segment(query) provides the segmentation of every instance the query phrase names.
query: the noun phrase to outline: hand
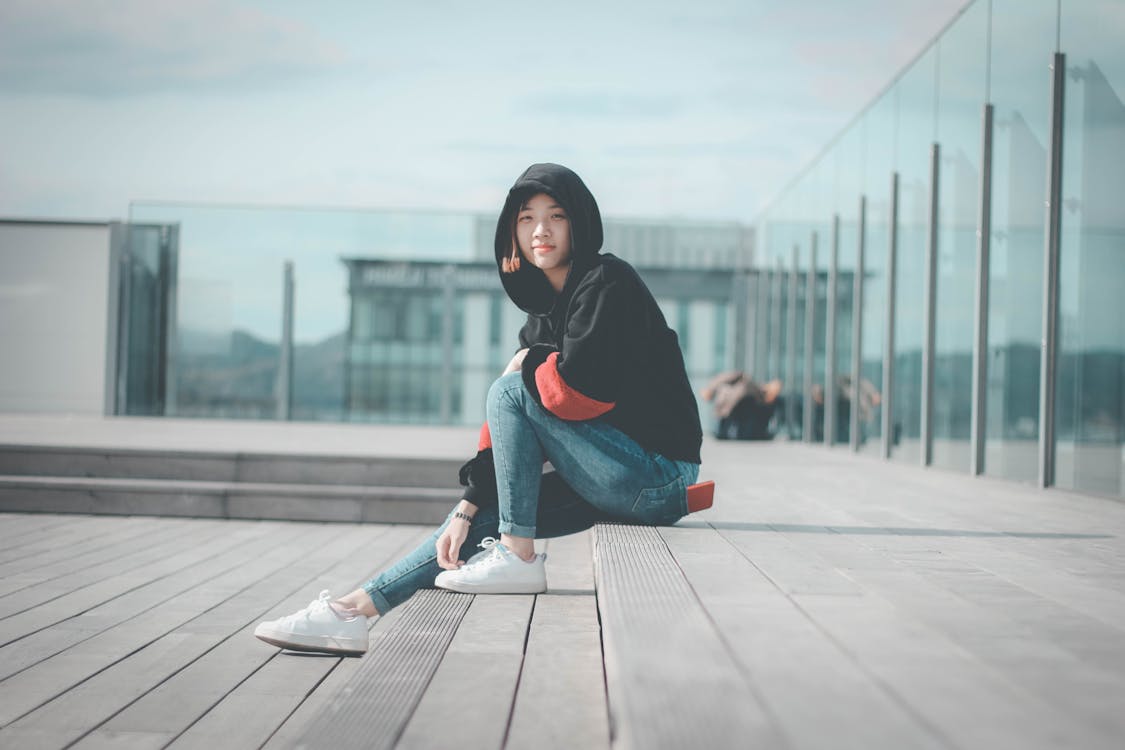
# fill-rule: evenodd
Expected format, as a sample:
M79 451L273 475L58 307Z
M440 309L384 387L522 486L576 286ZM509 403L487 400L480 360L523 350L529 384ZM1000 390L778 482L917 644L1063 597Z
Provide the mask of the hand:
M528 351L526 348L518 351L513 357L502 374L505 375L521 370L524 359Z
M458 559L459 551L467 536L470 526L469 522L459 518L452 518L436 542L437 561L440 567L447 570L455 570L465 563Z

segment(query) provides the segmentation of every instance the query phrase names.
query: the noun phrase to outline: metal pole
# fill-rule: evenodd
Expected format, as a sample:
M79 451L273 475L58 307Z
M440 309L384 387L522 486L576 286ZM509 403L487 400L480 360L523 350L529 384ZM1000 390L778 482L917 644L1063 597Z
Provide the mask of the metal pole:
M443 278L442 353L440 404L440 418L442 424L451 424L453 420L452 407L454 345L455 303L455 270L453 266L447 266L444 270Z
M881 442L881 454L884 459L891 457L894 400L893 396L894 374L896 294L897 282L898 202L899 188L899 175L897 171L892 173L891 180L889 239L888 249L886 317L882 387Z
M755 372L755 352L749 344L753 341L752 332L758 327L757 288L757 278L748 271L739 269L732 278L734 297L732 306L734 314L733 324L728 326L728 336L732 338L731 357L734 368L749 373ZM754 293L750 294L752 282L754 286Z
M812 393L814 381L813 370L814 366L817 268L818 235L814 230L810 238L810 251L809 266L806 272L805 329L804 371L803 378L803 423L802 434L804 442L812 442L814 438L814 427L815 405Z
M293 263L287 260L284 264L282 329L279 358L279 367L276 391L276 419L281 420L289 420L291 415L293 358L293 327L294 281Z
M768 269L762 268L755 274L755 291L754 306L756 313L756 324L753 331L753 341L747 343L747 350L753 352L753 366L748 372L754 378L763 380L768 379L768 347L769 315L771 304L771 296L770 277ZM767 348L763 351L760 342L765 342Z
M840 218L838 213L833 215L826 304L824 403L824 418L823 427L825 444L830 446L835 444L837 396L836 376L836 337L838 294L837 295Z
M970 443L970 474L975 475L983 474L985 466L986 422L988 359L988 339L990 272L991 206L992 150L993 119L994 109L992 104L984 104L982 120L982 162L978 227L978 249L976 275L975 316L975 337L973 349L973 370Z
M797 306L799 247L795 244L792 249L789 279L788 310L786 352L786 373L785 380L789 392L786 399L786 427L788 434L792 436L794 429L796 406L796 396L799 392L800 386L795 383L796 365Z
M117 347L118 363L116 385L116 414L129 414L129 397L132 323L133 313L132 301L134 282L134 273L133 246L134 228L126 226L126 237L120 259L119 271L120 287Z
M779 256L776 260L776 268L771 277L771 287L776 284L776 292L773 296L772 303L774 309L771 315L771 328L769 362L769 376L771 380L776 378L784 381L784 372L782 360L783 354L781 346L783 299L784 272L782 260Z
M164 393L165 391L164 416L175 416L178 412L178 392L177 388L178 376L178 287L179 224L168 229L167 258L167 275L165 281L165 358L166 364Z
M1044 258L1044 281L1041 360L1039 431L1039 487L1047 487L1056 484L1055 400L1057 376L1059 295L1061 195L1063 162L1063 125L1066 61L1064 53L1055 53L1052 66L1051 126L1046 209L1046 244Z
M122 307L124 276L122 272L122 258L126 250L128 225L118 222L111 222L109 226L109 252L108 259L105 376L103 396L103 415L110 416L117 414L119 409L118 388L119 374L122 363L119 350L120 321L128 312Z
M859 201L857 255L853 281L853 338L853 346L851 364L851 372L853 391L849 414L849 443L852 451L858 451L860 447L860 404L862 396L862 358L864 295L866 220L866 195L861 195Z
M935 142L931 149L929 229L924 270L923 306L924 320L924 335L922 353L921 394L921 449L920 462L924 467L932 464L933 426L933 407L937 273L937 258L940 167L940 144Z
M345 340L343 372L343 393L342 414L343 422L351 421L352 404L354 399L353 389L353 375L352 371L355 364L353 357L353 352L355 340L355 319L357 312L357 305L360 299L359 285L356 283L357 271L354 261L345 261L348 271L348 289L349 305L348 322Z

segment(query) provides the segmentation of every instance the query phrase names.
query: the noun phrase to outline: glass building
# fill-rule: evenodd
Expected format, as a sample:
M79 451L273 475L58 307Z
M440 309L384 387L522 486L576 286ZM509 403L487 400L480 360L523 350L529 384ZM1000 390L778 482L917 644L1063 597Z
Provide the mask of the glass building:
M752 371L758 379L783 378L792 403L804 407L801 437L897 460L1120 497L1125 495L1125 199L1125 46L1121 44L1125 4L1115 0L977 0L969 5L758 216L759 308L770 320L758 327ZM822 310L806 291L824 282L830 290ZM820 391L825 408L814 409Z

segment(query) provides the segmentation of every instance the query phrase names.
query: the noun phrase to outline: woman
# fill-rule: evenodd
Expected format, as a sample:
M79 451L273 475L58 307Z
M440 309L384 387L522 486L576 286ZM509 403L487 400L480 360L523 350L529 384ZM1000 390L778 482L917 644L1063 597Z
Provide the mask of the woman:
M478 454L461 469L462 499L432 538L356 591L333 601L326 591L307 608L289 616L259 625L254 635L272 644L297 650L360 654L367 649L367 620L407 600L417 589L432 586L469 593L538 593L546 590L545 555L535 555L533 539L571 534L609 520L646 524L672 524L688 512L687 488L698 478L702 434L698 412L677 339L646 286L629 263L600 252L603 236L600 214L594 197L576 173L556 164L536 164L527 169L511 188L497 224L495 252L502 283L511 300L529 315L519 337L521 347L489 392ZM464 562L462 549L485 548ZM554 471L542 473L543 462L550 461Z

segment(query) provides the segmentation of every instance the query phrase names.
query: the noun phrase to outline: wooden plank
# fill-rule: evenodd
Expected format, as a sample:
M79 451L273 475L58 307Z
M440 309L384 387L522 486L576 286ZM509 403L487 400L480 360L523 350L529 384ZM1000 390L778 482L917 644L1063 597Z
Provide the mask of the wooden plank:
M254 540L215 556L204 554L204 560L175 574L140 587L138 596L127 602L113 601L113 621L118 624L0 682L0 727L7 724L67 690L220 602L225 598L217 587L208 588L203 584L245 564L274 547L280 536L292 536L293 528L285 533Z
M139 697L186 661L190 661L206 650L214 638L177 627L154 639L137 641L132 652L121 652L120 657L9 725L0 731L0 740L18 741L22 737L35 737L41 742L60 747L76 740L134 699ZM183 595L202 604L208 595L216 605L210 610L200 607L203 613L213 612L265 576L329 540L334 530L318 529L296 543L263 551L243 564ZM101 656L101 651L85 648L87 658ZM190 616L190 610L183 610L178 614Z
M596 601L593 595L549 594L537 597L506 744L510 748L534 747L543 750L582 748L586 750L610 750L610 730Z
M243 700L227 701L277 657L280 651L253 639L252 631L259 621L290 613L307 604L313 593L322 588L339 591L350 590L368 577L372 569L385 561L397 558L405 546L417 544L417 528L362 526L356 528L356 535L325 547L300 563L272 576L270 584L256 586L227 607L232 611L218 621L209 614L180 628L198 635L211 635L216 646L105 722L81 741L77 747L109 747L126 738L136 747L160 748L179 738L184 746L207 738L223 747L233 747L233 733L216 739L211 730L218 725L221 733L229 715L234 725L247 719L242 712ZM255 719L236 731L243 739L254 733L259 738L247 746L258 747L294 707L287 704L281 718L262 719L276 715L257 706L253 712ZM297 670L318 668L327 671L340 662L339 657L286 656L278 660ZM313 676L313 682L300 682L301 691L311 692L320 678ZM272 704L272 697L261 699L267 704Z
M617 747L628 748L714 746L783 747L782 737L735 663L710 619L700 605L656 528L601 523L595 529L595 564L598 605L602 625L610 713Z
M1036 737L1050 736L1097 743L1098 735L1056 708L1042 703L1013 681L986 665L950 638L883 595L887 593L861 586L859 582L895 565L884 556L859 547L855 542L824 527L820 533L808 533L809 524L802 533L777 534L796 549L793 557L782 560L760 551L772 547L762 539L769 535L738 530L725 530L721 532L769 577L791 578L803 554L808 570L837 569L853 580L859 596L833 597L804 592L791 593L796 603L823 629L853 655L868 672L886 685L931 726L940 727L955 743L1006 742L1030 743ZM788 513L801 513L800 498L789 498ZM832 513L821 509L816 511L822 517ZM940 669L940 680L929 675ZM895 589L903 593L909 583Z
M54 543L35 553L21 556L13 560L0 563L0 580L21 572L28 568L39 569L45 566L72 559L107 547L112 547L121 540L138 537L159 527L159 519L143 517L130 517L121 519L124 523L109 526L105 534L92 534L75 541L60 542L57 537L50 537Z
M242 527L180 552L166 556L139 569L129 570L0 620L0 644L7 645L18 639L84 612L130 592L191 568L195 564L231 550L269 533L270 528L264 525L259 527Z
M794 748L937 748L947 746L943 737L899 702L896 696L870 675L812 621L785 590L711 528L676 528L660 530L674 557L771 715L775 717L786 740ZM763 531L745 532L747 549L756 551L765 537L777 534ZM785 564L792 565L798 558L790 556Z
M77 598L70 615L79 615L103 604L114 596L108 596L104 599L89 595L92 588L99 587L107 589L110 594L122 589L122 578L135 583L144 580L145 570L159 576L161 563L178 554L215 539L215 531L208 528L189 528L171 536L161 536L161 543L65 576L45 581L41 584L20 589L0 598L0 627L8 619L20 615L34 619L33 609L54 603L71 604L71 598ZM87 590L87 596L82 596L82 590ZM0 668L0 678L5 673Z
M53 597L79 588L87 582L101 579L97 576L108 577L107 571L115 570L114 562L132 555L164 546L191 529L173 520L145 519L145 524L108 537L103 545L81 552L72 554L72 549L60 548L50 558L45 558L32 568L11 575L0 580L0 618L25 609L28 604L15 605L10 597L18 592L20 597L27 597L29 588L41 588L50 581L53 590L47 597ZM33 604L45 600L32 598Z
M78 522L56 530L32 536L18 538L0 548L0 563L6 563L32 557L42 552L48 552L62 546L67 546L112 532L116 527L110 519L102 518L82 517ZM125 521L135 524L135 519L126 517Z
M67 743L77 740L115 716L149 697L153 691L175 680L188 667L216 653L236 638L239 650L225 649L225 656L234 661L257 652L248 636L257 616L277 602L278 588L269 582L285 580L286 591L294 585L291 574L301 583L307 583L309 575L316 576L361 545L370 543L382 533L380 529L335 526L309 528L294 541L276 547L203 587L223 599L217 605L188 620L135 653L123 659L12 725L15 732L52 732L56 741ZM185 691L176 694L177 706L196 697ZM167 731L157 746L165 744L178 730ZM166 718L159 713L149 713L147 719L159 722ZM211 689L230 690L230 684L212 684Z
M588 530L572 535L546 540L545 549L548 556L547 568L548 588L549 593L593 594L594 582L592 532Z
M363 663L362 659L345 659L340 660L338 664L270 737L260 750L281 750L295 746L308 729L310 724L332 701L337 699ZM404 608L398 607L375 619L369 631L369 654L380 650L382 642L388 632L402 615ZM82 747L81 750L96 750L92 747ZM106 745L104 750L113 750L112 746Z
M77 522L80 517L53 514L37 513L18 513L0 512L0 547L6 548L11 541L47 532L52 529L60 529L71 523Z
M535 596L478 596L473 600L429 685L395 746L397 750L426 750L459 749L465 747L499 747L503 744L518 682ZM455 731L435 731L436 727L446 726L453 715L457 717Z
M473 599L471 595L438 590L421 590L405 604L403 615L382 641L380 650L367 656L343 693L332 701L311 723L296 745L301 748L361 748L374 750L393 747L398 737L434 674L461 620Z
M848 598L803 596L799 603L815 622L926 721L937 727L959 747L1017 747L1030 748L1075 747L1090 748L1119 746L1120 736L1107 743L1105 736L1057 708L1033 699L957 645L878 597Z

